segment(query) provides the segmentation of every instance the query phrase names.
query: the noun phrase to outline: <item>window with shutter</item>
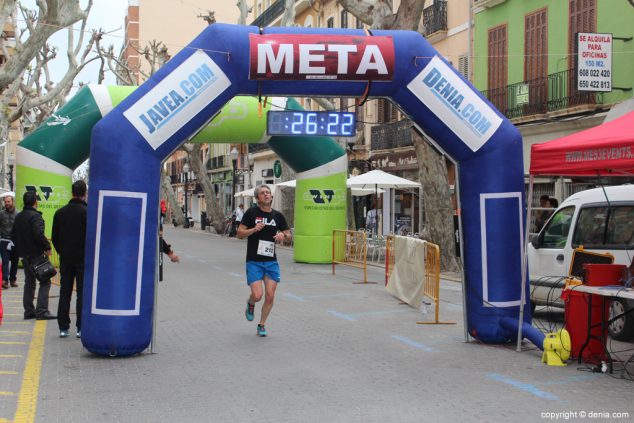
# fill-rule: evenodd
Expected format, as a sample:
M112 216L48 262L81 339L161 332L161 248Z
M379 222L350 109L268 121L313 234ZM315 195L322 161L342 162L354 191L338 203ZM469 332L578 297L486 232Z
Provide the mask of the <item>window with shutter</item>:
M458 66L458 70L463 77L468 80L469 78L469 58L467 55L463 55L459 57Z
M507 109L507 99L506 95L507 89L508 60L507 49L507 25L502 25L497 27L491 28L488 32L488 87L487 85L489 99L498 109L504 113Z
M526 113L543 113L547 111L547 61L548 57L547 38L547 9L545 8L525 16L525 49L524 72L525 80L529 85L529 105L530 109Z
M348 14L346 10L342 10L340 16L340 27L343 28L348 28Z
M576 88L577 84L576 75L576 59L575 55L576 51L576 34L580 32L596 32L596 0L569 0L569 7L568 60L570 70L568 78L569 94L569 105L588 104L593 104L595 101L594 93L588 92L579 92Z
M327 28L334 28L334 19L335 18L331 17L327 19Z

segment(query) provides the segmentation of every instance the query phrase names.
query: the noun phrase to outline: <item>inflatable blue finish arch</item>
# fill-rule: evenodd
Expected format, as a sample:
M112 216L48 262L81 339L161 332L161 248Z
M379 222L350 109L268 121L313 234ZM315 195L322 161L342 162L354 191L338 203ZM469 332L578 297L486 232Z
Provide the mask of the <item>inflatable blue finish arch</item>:
M100 355L130 355L143 351L151 342L158 213L160 162L195 134L235 95L286 95L352 97L388 97L459 163L467 297L468 329L471 335L486 342L504 342L514 337L499 324L502 319L516 316L519 310L523 244L524 194L521 138L517 130L447 63L419 33L402 31L375 31L370 37L360 30L246 27L214 23L95 126L92 133L91 164L82 341L87 350ZM526 322L530 322L530 310L526 307Z

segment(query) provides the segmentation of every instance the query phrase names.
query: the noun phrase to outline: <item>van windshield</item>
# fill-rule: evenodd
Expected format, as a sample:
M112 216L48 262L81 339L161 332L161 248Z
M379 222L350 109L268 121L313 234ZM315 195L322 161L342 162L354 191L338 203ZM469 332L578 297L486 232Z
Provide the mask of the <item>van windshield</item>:
M584 246L584 248L607 249L631 249L634 242L634 206L629 205L617 206L610 207L606 206L592 207L586 207L580 210L578 221L573 238L573 247Z
M548 222L543 233L544 233L542 245L543 248L563 248L566 243L571 225L572 217L575 210L575 206L571 206L558 210Z

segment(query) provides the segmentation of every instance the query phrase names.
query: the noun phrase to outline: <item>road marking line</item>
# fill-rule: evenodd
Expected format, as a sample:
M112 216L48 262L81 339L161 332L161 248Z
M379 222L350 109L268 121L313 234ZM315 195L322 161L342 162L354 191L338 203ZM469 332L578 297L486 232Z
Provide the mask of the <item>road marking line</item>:
M356 321L356 319L350 315L348 314L342 313L335 310L328 310L328 314L329 313L337 317L350 321Z
M43 355L47 322L45 321L36 321L23 375L22 386L19 393L17 409L15 415L14 421L29 423L35 421L37 402L38 398L40 377Z
M6 313L4 313L5 318L7 316L13 316L18 317L16 316L21 316L21 314L15 313L10 313L12 314Z
M396 335L392 335L392 338L397 340L403 343L416 348L429 352L435 352L436 350L426 345L419 342L413 340L404 336Z
M2 330L4 331L0 332L0 335L29 335L32 333L28 331L6 330Z
M18 358L23 356L20 354L0 354L0 358Z
M304 302L306 301L303 297L289 293L284 293L284 296L295 300L300 302Z
M491 373L487 375L488 378L493 380L502 382L512 386L536 396L540 398L557 401L561 401L558 397L548 392L543 391L533 385L515 380L499 374Z
M26 342L14 341L0 341L0 345L26 345Z
M13 371L0 371L0 375L17 375L18 373L19 372Z
M0 392L0 396L12 396L17 394L15 392L1 391Z
M20 300L6 300L7 303L18 303L20 304L24 301Z
M14 321L7 321L3 322L3 324L30 324L30 322Z
M400 309L402 310L398 310L380 311L366 312L352 313L353 316L357 316L361 317L368 316L377 316L393 314L406 312L410 312L413 310L407 309Z

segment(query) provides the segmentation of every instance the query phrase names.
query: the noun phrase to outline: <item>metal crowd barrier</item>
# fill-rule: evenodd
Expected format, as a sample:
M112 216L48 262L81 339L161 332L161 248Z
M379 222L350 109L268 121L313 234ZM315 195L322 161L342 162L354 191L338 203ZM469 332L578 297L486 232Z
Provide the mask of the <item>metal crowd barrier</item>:
M443 322L439 321L440 289L440 249L438 245L429 242L425 242L424 250L425 270L423 289L423 294L434 302L435 316L434 322L417 322L417 324L456 324L456 322ZM395 251L394 246L395 238L394 234L387 237L386 246L386 286L391 275L395 265Z
M338 230L333 230L332 245L332 274L335 275L335 265L340 264L363 269L363 282L354 282L367 284L373 282L367 282L367 240L365 232L358 231Z

